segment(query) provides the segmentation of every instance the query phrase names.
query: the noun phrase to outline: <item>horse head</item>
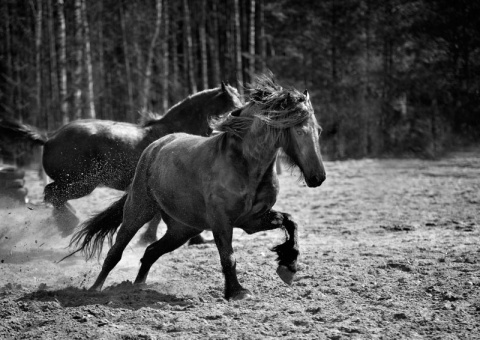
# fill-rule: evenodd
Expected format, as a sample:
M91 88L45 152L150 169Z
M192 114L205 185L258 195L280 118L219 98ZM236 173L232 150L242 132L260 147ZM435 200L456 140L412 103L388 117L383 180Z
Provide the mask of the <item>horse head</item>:
M275 83L272 79L265 77L258 81L257 88L253 90L251 98L260 107L256 116L265 123L269 130L273 131L273 135L277 134L276 141L276 147L282 147L291 164L299 167L305 179L306 183L309 187L316 187L321 185L326 177L325 171L320 150L319 136L321 129L316 119L307 89L303 94L296 90L290 89L284 89Z
M316 187L322 184L326 177L325 169L322 160L320 149L319 137L321 129L317 122L309 97L308 91L304 90L305 99L298 103L299 107L309 113L307 118L301 123L289 128L289 135L282 147L289 158L300 168L305 179L306 184L310 187Z

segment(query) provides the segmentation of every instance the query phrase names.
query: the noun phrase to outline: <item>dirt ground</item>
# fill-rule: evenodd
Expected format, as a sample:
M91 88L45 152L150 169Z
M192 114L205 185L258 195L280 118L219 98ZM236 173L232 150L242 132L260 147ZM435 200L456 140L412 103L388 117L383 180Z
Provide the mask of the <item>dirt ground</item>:
M57 264L66 253L69 238L56 228L51 217L51 208L41 205L43 187L33 171L27 172L27 186L31 194L29 206L0 210L0 339L271 339L280 337L289 339L480 339L480 153L458 152L439 160L369 160L326 162L327 180L320 188L310 189L295 174L285 173L280 176L281 192L276 208L291 213L300 224L301 268L292 286L285 285L276 274L275 254L268 250L284 240L281 230L249 235L239 231L234 233L234 246L238 263L239 280L255 294L252 299L229 303L222 298L223 280L217 250L213 243L182 248L161 258L153 267L146 287L139 288L132 286L144 248L137 244L138 236L127 249L122 260L109 277L101 294L86 291L99 272L102 260L86 262L79 254ZM100 187L89 197L71 202L82 220L105 207L122 193Z

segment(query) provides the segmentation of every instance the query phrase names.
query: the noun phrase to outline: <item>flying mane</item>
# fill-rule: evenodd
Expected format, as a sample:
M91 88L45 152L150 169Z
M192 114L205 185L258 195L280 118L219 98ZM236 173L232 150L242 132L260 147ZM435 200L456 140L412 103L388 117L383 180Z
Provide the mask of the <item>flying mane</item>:
M225 116L210 121L211 128L215 131L220 132L217 138L224 139L226 136L233 135L243 140L246 135L255 137L256 143L244 143L243 149L243 153L254 158L261 158L265 149L271 148L281 144L284 144L289 135L287 129L301 124L310 118L313 114L313 109L307 95L300 92L294 89L287 89L282 87L275 83L271 77L263 75L257 78L256 85L249 88L250 96L250 101L244 107L234 110Z
M286 129L300 124L307 120L313 114L313 110L305 95L295 89L286 89L275 83L271 77L264 75L257 78L256 85L247 90L250 92L250 102L243 107L235 110L220 119L211 119L211 125L212 129L219 132L224 132L232 134L242 138L248 130L252 129L257 130L263 128L267 129L266 134L271 134L280 135Z

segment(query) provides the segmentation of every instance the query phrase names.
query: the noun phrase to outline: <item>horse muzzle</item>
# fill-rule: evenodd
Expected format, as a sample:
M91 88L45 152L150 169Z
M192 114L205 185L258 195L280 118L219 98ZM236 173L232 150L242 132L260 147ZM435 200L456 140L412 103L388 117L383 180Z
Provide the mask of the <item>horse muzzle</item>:
M312 187L312 188L320 186L325 180L326 178L326 174L324 173L320 175L313 175L308 177L305 177L305 181L308 187Z

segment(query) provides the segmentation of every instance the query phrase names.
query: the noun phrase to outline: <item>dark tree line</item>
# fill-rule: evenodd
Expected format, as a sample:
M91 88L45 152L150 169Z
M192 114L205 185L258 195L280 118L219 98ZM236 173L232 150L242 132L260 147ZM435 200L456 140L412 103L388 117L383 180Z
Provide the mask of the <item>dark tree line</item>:
M451 145L452 141L478 139L480 120L480 19L480 1L418 0L349 0L303 1L300 6L295 0L270 3L267 31L274 32L276 52L274 57L269 58L269 66L285 78L298 85L303 84L312 91L316 110L325 129L328 153L337 157L377 155L387 152L410 152L427 156L437 155L446 145Z
M387 0L276 0L157 0L137 1L89 0L2 0L0 6L0 113L51 131L73 119L94 118L135 122L138 118L138 111L149 110L162 113L175 103L194 92L218 86L222 80L235 85L242 91L256 73L272 70L279 82L309 90L318 117L324 129L323 144L326 153L336 158L374 156L390 153L413 153L432 157L454 141L468 142L478 138L480 123L480 2L464 0Z

